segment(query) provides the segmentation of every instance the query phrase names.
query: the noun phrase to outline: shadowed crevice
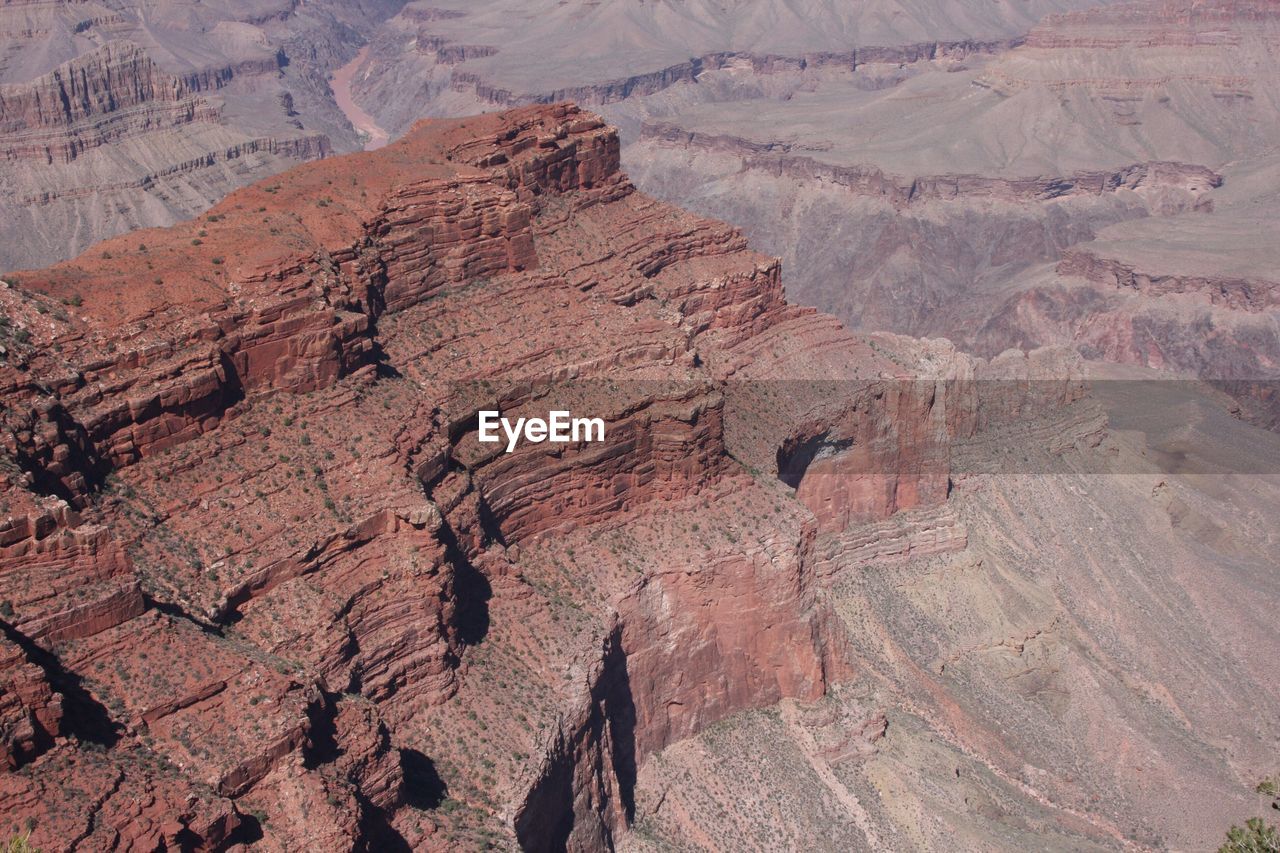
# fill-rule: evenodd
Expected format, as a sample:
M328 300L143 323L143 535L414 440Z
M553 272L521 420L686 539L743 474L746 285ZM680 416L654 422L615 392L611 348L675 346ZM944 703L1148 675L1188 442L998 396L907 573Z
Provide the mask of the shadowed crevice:
M826 432L818 435L791 438L778 449L776 456L778 478L793 489L798 487L810 465L816 460L835 455L851 447L854 443L852 438L834 439Z
M119 740L122 732L121 726L111 718L106 708L84 688L82 678L64 667L60 659L6 622L0 622L0 628L8 639L23 650L30 661L42 669L51 687L63 696L62 734L75 736L78 740L106 747L114 746Z
M415 808L426 810L435 809L444 801L448 794L447 784L440 777L432 760L418 750L404 748L399 750L400 763L404 779L404 793L406 803Z
M522 849L534 853L557 853L571 847L589 849L613 849L615 833L634 819L637 761L635 731L637 721L626 654L622 646L621 628L616 626L604 643L601 672L591 691L591 709L582 724L573 731L562 731L546 760L541 774L528 793L514 821L517 838Z

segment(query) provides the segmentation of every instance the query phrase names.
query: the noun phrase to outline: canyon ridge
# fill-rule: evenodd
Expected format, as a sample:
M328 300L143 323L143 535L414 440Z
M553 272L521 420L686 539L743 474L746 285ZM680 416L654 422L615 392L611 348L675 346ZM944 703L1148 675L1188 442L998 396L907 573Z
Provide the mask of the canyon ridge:
M1209 844L1255 799L1244 780L1263 773L1280 731L1253 710L1276 701L1270 533L1274 478L1168 473L1156 460L1184 438L1130 422L1136 407L1091 393L1078 355L1057 349L975 360L943 342L850 333L831 317L785 302L778 261L752 252L737 230L647 198L620 173L618 133L590 113L561 104L424 124L380 151L319 161L237 192L191 223L114 238L67 263L10 276L5 297L5 733L4 816L42 847L349 848L647 848L724 831L762 848L806 842L822 826L833 848L965 839L974 847ZM609 421L608 443L502 449L475 441L477 409L593 411ZM1208 388L1180 387L1190 423L1265 461L1277 439L1233 417ZM788 808L762 819L761 803L780 799Z
M0 6L0 786L0 839L36 850L1216 850L1232 827L1271 812L1280 765L1280 578L1274 544L1280 505L1280 303L1277 264L1280 6L1268 0L791 1L787 0L427 0L13 1ZM483 442L480 412L543 420L557 410L604 423L604 440Z

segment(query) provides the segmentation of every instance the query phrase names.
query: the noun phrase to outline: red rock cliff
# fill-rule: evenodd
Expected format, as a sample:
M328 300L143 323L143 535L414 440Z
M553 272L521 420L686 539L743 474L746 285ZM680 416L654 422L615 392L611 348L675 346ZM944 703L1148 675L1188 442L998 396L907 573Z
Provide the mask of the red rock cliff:
M786 304L777 262L751 252L737 231L639 195L619 171L617 133L570 105L426 124L382 151L312 164L238 192L194 222L106 241L71 263L17 275L14 336L3 371L6 515L0 538L5 631L4 756L15 770L0 780L4 819L38 818L33 841L51 848L86 825L95 847L189 843L211 850L262 833L275 848L396 844L442 850L495 831L532 849L607 847L630 818L636 769L653 752L735 711L792 697L813 698L855 666L819 589L815 541L947 498L950 438L978 428L977 400L942 393L972 368L954 353L937 381L905 382L901 363L822 315ZM478 408L530 415L561 407L606 419L605 443L525 444L512 453L475 439ZM463 811L437 809L446 793ZM91 796L69 794L71 777Z

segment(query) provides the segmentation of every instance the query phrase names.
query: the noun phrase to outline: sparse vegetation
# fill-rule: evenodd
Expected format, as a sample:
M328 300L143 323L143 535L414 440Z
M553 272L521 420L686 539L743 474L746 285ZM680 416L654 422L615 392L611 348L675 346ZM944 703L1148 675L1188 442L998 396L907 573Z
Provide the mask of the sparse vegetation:
M1280 853L1280 833L1274 825L1266 824L1263 819L1254 817L1247 820L1244 827L1232 826L1227 835L1227 842L1218 848L1218 853Z
M31 845L30 840L30 831L22 833L19 833L11 836L6 842L3 853L42 853L39 849Z

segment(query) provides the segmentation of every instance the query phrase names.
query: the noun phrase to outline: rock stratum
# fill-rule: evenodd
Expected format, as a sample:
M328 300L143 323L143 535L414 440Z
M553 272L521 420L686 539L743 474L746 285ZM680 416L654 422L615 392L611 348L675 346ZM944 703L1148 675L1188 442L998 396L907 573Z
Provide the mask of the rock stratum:
M401 134L423 115L458 115L568 99L594 106L621 131L627 170L645 193L739 226L759 249L783 257L796 301L831 313L854 329L949 338L965 351L990 358L1010 347L1073 346L1084 356L1229 383L1255 422L1276 424L1277 333L1270 295L1275 258L1253 250L1257 240L1222 240L1275 217L1274 143L1277 127L1276 9L1266 2L1158 0L1013 4L926 3L812 4L803 15L786 2L692 3L677 8L623 2L518 4L490 1L409 3L380 22L350 73L350 96L361 108L360 122ZM1082 256L1106 249L1093 271L1114 263L1170 286L1139 288L1113 285L1114 275L1078 275ZM1175 253L1185 269L1150 267L1171 248L1161 231L1187 234ZM1272 229L1253 229L1262 245L1274 245ZM1251 255L1249 269L1233 271L1242 252Z
M1255 712L1280 700L1270 515L1279 506L1273 437L1234 418L1206 389L1178 386L1189 429L1211 431L1239 467L1213 479L1172 474L1153 460L1176 459L1181 471L1218 463L1137 418L1170 401L1115 402L1090 390L1080 359L1057 349L973 359L945 342L849 333L835 318L786 302L778 260L753 252L739 231L644 196L620 170L618 132L588 112L563 103L421 125L382 150L307 164L235 192L193 222L109 239L69 262L10 275L3 289L1 568L0 822L44 849L726 849L772 849L816 837L832 849L910 847L1113 849L1205 845L1252 807L1251 787L1280 743L1275 719ZM606 419L606 442L503 448L476 441L479 408L534 414L562 408ZM1174 393L1155 382L1132 393Z
M1276 368L1280 345L1273 302L1273 228L1258 226L1276 218L1277 14L1273 4L1240 0L1041 1L1030 3L815 3L803 12L773 0L684 4L455 2L277 3L240 0L215 8L176 2L142 10L129 4L11 3L0 9L0 26L12 39L0 61L0 137L9 165L0 174L0 267L36 265L68 257L101 237L192 216L237 187L297 162L352 150L405 131L422 116L466 114L569 99L597 106L621 131L627 169L644 192L738 226L759 249L783 257L796 301L829 312L854 329L949 338L965 351L990 358L1010 347L1073 346L1087 359L1105 359L1229 383L1255 422L1277 424Z
M1274 425L1277 346L1274 276L1275 169L1277 9L1268 3L1149 1L1112 4L1047 16L1017 44L984 53L836 69L803 66L763 74L740 68L706 73L695 83L605 108L610 118L633 130L626 158L639 186L660 197L733 222L764 250L778 253L792 272L792 294L858 328L947 337L964 350L989 357L1009 347L1072 345L1087 359L1102 359L1231 383L1255 420Z
M360 148L360 139L336 105L327 77L355 54L375 25L404 4L395 2L299 3L288 0L253 0L213 6L177 0L146 5L57 0L50 2L11 2L0 7L0 268L46 264L73 256L95 241L136 228L170 224L198 213L237 187L297 163Z
M234 189L302 161L355 150L404 131L425 115L454 115L528 102L617 100L696 79L703 71L745 61L764 67L792 65L805 54L817 65L987 52L1013 43L1044 14L1088 7L1094 0L1037 0L976 6L966 0L929 6L885 0L854 9L842 3L822 2L801 12L775 0L744 3L694 2L678 8L631 2L417 3L400 0L233 0L215 4L173 0L145 3L86 0L21 0L0 5L0 269L47 264L73 256L97 240L141 227L172 224L202 211Z

